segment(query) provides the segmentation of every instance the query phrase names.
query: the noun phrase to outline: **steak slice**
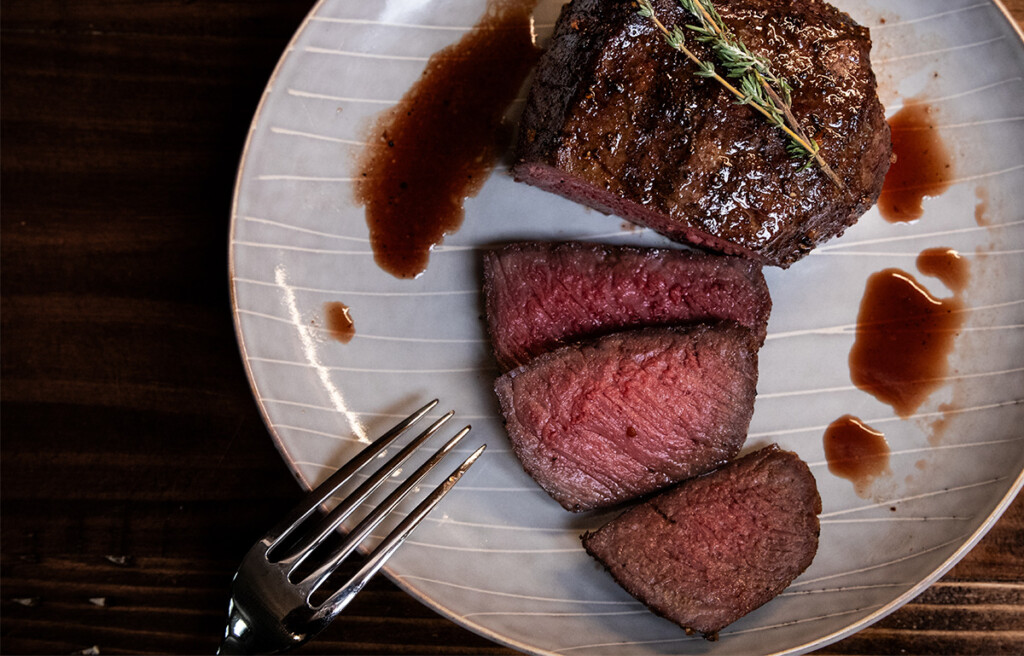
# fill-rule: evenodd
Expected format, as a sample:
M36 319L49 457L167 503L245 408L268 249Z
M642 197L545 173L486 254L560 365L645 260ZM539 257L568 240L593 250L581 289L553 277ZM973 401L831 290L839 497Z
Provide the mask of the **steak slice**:
M809 566L817 551L821 502L814 478L805 463L794 454L771 445L699 478L692 479L629 510L595 532L583 535L583 547L606 567L618 583L657 614L714 640L719 630L775 597Z
M752 330L759 344L763 342L772 301L759 264L739 258L714 256L680 250L621 247L574 242L555 243L519 242L484 253L484 284L487 321L497 360L503 371L527 363L531 358L567 342L577 341L628 328L725 319L736 322Z
M844 182L841 190L815 165L801 171L803 163L787 154L785 134L750 107L741 105L715 80L695 76L695 66L667 44L648 19L636 15L635 3L628 0L574 0L563 9L549 47L539 63L522 118L513 173L515 178L657 231L673 239L787 268L822 242L839 235L876 202L891 159L892 145L869 59L870 31L822 0L716 0L723 22L756 54L765 56L793 85L793 111L820 146L822 156ZM675 0L653 0L656 15L669 27L695 22ZM716 58L685 29L688 46L705 62Z
M615 505L715 468L734 456L743 445L753 410L757 377L757 343L749 330L732 323L663 328L648 328L611 334L586 343L561 347L499 377L495 386L512 446L526 471L562 506L574 512Z

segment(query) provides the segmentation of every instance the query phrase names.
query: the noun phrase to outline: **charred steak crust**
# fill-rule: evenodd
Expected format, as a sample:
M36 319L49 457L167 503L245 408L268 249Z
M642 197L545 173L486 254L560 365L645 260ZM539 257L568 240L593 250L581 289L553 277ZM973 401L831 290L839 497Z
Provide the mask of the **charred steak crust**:
M822 148L822 155L845 183L840 191L817 166L801 171L802 162L788 157L782 133L749 107L736 105L732 96L714 81L694 76L692 64L668 46L630 0L574 0L563 9L548 50L541 58L522 118L513 173L515 178L653 229L673 239L786 267L825 241L839 235L875 203L890 163L892 144L869 58L870 31L822 0L716 0L722 18L754 52L768 57L794 84L793 108ZM668 26L690 22L675 0L653 0L656 12ZM712 59L693 38L689 43L705 60Z
M812 563L818 545L821 502L814 477L804 462L795 454L772 445L737 460L709 474L688 481L633 508L581 539L586 551L604 565L619 584L656 613L688 629L698 631L713 639L719 630L775 597Z
M498 378L495 387L513 449L527 473L564 508L575 512L613 506L715 468L733 457L744 444L753 409L757 377L757 345L750 331L732 322L681 327L649 328L614 333L580 344L568 345L542 355Z
M502 370L508 370L561 345L629 328L714 320L732 320L752 330L759 344L763 343L772 302L760 265L745 259L678 250L627 247L575 242L516 242L484 253L484 287L487 324L496 357Z

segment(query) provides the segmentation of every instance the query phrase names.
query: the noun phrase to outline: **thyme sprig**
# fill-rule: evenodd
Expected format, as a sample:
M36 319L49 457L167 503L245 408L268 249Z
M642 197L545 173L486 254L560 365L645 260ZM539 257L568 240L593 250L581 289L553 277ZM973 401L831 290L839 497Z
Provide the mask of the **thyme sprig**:
M753 53L725 24L711 0L678 0L681 7L697 19L697 24L687 24L686 28L696 33L696 40L708 46L716 56L727 77L738 81L735 86L718 73L713 62L701 60L686 45L685 32L678 25L668 29L656 16L651 0L638 0L638 14L651 20L671 47L681 52L697 66L696 76L714 79L737 98L737 103L750 106L762 114L773 125L784 131L789 139L785 147L792 158L806 158L805 168L816 163L839 188L844 188L841 180L821 156L819 144L806 133L792 111L791 86L786 79L775 74L768 60Z

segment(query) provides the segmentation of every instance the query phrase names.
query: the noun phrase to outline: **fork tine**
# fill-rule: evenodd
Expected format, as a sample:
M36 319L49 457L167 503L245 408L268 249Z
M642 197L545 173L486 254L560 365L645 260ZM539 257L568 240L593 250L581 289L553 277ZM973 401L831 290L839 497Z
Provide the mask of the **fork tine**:
M316 488L272 529L267 534L263 539L268 551L275 547L328 498L336 492L352 475L380 453L411 426L437 405L439 401L434 399L415 412L370 444Z
M470 427L466 426L453 437L427 460L354 528L341 546L336 549L319 567L299 583L299 588L310 594L317 589L340 564L358 545L445 456L468 434Z
M454 416L454 411L450 411L435 422L409 443L333 509L304 537L290 548L291 555L279 561L284 565L291 565L290 573L301 564L309 554L331 534L338 525L342 522L407 459L428 439L434 435L444 424Z
M486 443L475 451L442 482L408 515L399 524L371 553L362 567L352 576L342 588L330 596L319 608L316 615L318 619L327 619L337 615L379 570L427 515L455 485L486 449Z

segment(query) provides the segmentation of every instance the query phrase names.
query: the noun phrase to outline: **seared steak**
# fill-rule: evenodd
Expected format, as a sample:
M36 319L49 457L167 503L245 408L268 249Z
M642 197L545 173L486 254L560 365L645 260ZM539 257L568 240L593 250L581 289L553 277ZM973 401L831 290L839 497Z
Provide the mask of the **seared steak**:
M495 386L512 446L527 473L567 510L580 511L614 505L715 468L734 456L743 445L753 410L757 375L757 342L750 331L733 323L666 328L647 328L610 334L589 342L561 347L499 377Z
M617 517L597 531L583 535L583 547L607 568L618 583L659 615L713 639L719 630L775 597L811 564L818 546L820 501L815 481L806 464L794 454L772 445L659 495Z
M677 250L607 246L574 242L559 243L519 242L484 253L484 284L487 321L496 357L503 371L525 363L531 358L567 342L577 341L628 328L727 319L752 329L759 344L764 340L771 302L760 265L740 258L716 256Z
M754 53L766 56L793 85L793 111L817 142L824 158L844 182L841 190L815 165L801 171L803 161L788 156L785 135L749 106L743 106L715 80L696 76L694 65L667 44L648 19L638 16L632 0L574 0L564 7L549 48L539 63L521 123L514 172L515 178L653 229L673 239L786 267L821 243L842 233L876 202L891 159L891 140L869 59L871 42L868 30L822 0L715 0L723 20ZM694 22L675 0L653 0L657 16L669 27ZM687 44L704 62L716 59L687 29Z

